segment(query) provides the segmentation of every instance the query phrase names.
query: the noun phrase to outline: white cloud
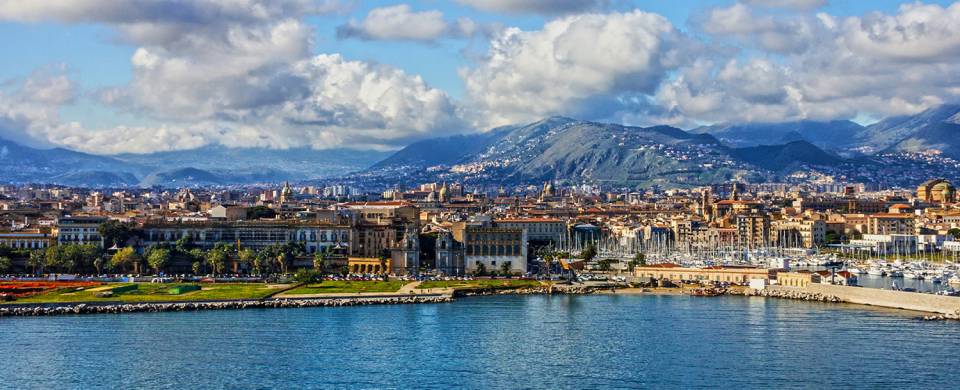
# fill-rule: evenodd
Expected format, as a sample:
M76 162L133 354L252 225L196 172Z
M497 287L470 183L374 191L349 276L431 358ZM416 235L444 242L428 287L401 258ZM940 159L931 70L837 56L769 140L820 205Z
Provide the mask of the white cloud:
M877 117L915 113L935 105L960 100L960 40L960 3L946 8L935 5L910 4L902 6L897 14L872 13L864 17L839 18L825 14L758 17L746 6L740 4L724 9L714 10L703 29L719 37L734 35L745 48L760 51L749 61L715 61L717 65L706 71L695 66L686 66L657 92L657 101L677 116L705 121L735 122L740 121L778 121L804 119L848 119L863 115ZM791 50L779 51L761 39L765 33L786 36L791 30L796 32ZM785 53L784 57L766 57L769 52Z
M705 20L700 22L703 30L707 33L719 38L732 37L739 42L775 53L792 53L805 51L810 45L817 43L819 31L813 17L805 16L757 13L754 8L741 3L737 3L725 8L713 8L707 12Z
M475 8L487 11L514 13L564 14L601 9L609 6L611 2L608 0L457 0L459 3L471 6Z
M345 60L337 55L311 55L313 30L301 20L307 15L337 11L339 3L328 1L284 0L212 0L189 2L171 0L118 2L103 0L8 2L0 0L0 19L24 21L50 20L73 23L102 23L114 28L119 38L138 47L131 58L134 78L129 85L102 89L93 95L101 102L118 104L118 108L151 118L157 126L124 126L100 129L88 128L80 123L60 123L55 115L59 101L45 100L44 118L19 116L26 119L32 136L57 144L99 153L138 152L192 148L212 143L234 146L263 146L279 148L309 145L319 149L341 146L395 148L410 141L444 132L466 130L457 118L456 105L444 92L427 86L422 79L390 67Z
M443 38L451 38L468 37L477 31L477 24L470 19L464 18L454 22L446 22L442 12L434 10L428 11L414 12L408 4L399 5L372 9L361 22L351 21L337 28L337 35L341 38L357 38L371 40L408 40L428 42Z
M628 13L588 14L565 17L548 23L539 31L523 31L513 27L491 42L490 54L476 68L462 71L466 83L469 103L481 112L483 120L492 126L556 114L596 117L604 115L598 111L617 111L632 95L652 93L668 71L683 62L685 40L664 17L635 10Z
M946 8L936 5L930 5L919 3L909 3L901 6L898 15L886 15L879 13L873 13L861 18L857 17L848 18L842 24L842 39L845 46L862 56L875 56L893 59L917 61L934 61L955 60L960 58L960 3L954 3Z

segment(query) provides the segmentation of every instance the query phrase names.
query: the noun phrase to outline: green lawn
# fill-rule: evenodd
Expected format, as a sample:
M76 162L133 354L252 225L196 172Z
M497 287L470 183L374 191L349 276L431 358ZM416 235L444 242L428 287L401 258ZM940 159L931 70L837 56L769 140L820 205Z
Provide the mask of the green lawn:
M202 289L177 295L168 294L170 289L183 284L167 283L163 284L143 283L137 283L138 289L119 293L115 293L112 297L99 298L95 296L98 292L93 290L100 290L107 286L116 287L130 285L130 283L112 283L105 286L97 286L79 291L72 289L60 289L7 303L41 303L74 302L118 301L127 302L176 301L240 299L255 299L264 298L287 287L282 285L270 285L255 283L206 283L200 284Z
M445 281L425 281L417 287L421 289L442 288L525 288L536 287L541 285L540 281L532 280L504 279L480 279L476 280L461 281L457 280Z
M408 282L398 281L324 281L322 282L299 287L285 292L284 294L296 295L305 294L349 293L378 293L395 292Z

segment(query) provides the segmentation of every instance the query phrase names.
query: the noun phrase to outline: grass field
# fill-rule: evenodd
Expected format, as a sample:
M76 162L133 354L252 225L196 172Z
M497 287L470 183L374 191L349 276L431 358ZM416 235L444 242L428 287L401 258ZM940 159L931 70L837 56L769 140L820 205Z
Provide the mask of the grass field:
M45 303L115 301L130 302L173 301L244 299L255 299L264 298L289 286L283 285L269 285L257 283L207 283L201 284L201 290L188 292L177 295L168 294L170 289L184 284L167 283L163 284L137 283L137 289L114 294L113 296L101 298L94 296L99 292L111 288L131 285L131 283L112 283L105 286L99 286L87 289L64 288L6 303Z
M418 286L419 289L446 288L527 288L540 286L541 282L534 280L502 279L480 279L476 280L461 281L457 280L445 281L425 281Z
M395 292L408 282L398 281L323 281L323 282L299 287L285 292L284 294L294 295L340 293L380 293Z

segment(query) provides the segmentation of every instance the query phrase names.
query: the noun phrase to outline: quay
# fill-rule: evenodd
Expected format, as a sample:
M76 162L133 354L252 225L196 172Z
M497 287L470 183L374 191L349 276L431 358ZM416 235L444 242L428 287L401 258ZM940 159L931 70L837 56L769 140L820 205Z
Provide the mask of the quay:
M934 314L936 318L953 319L960 319L960 297L948 296L860 287L811 283L802 287L792 287L771 285L761 289L746 289L744 294L750 296L758 296L836 302L866 305L886 308L907 310Z

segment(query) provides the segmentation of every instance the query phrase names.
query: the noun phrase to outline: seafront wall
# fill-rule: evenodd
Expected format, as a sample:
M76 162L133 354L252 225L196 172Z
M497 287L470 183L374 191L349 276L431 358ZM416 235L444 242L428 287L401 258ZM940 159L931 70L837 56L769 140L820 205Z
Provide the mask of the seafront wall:
M394 304L439 303L452 301L452 296L445 294L424 295L411 296L386 296L339 298L291 299L239 300L174 302L124 303L116 302L84 303L28 304L14 304L0 306L0 317L9 316L38 316L72 314L104 314L209 310L228 310L237 309L325 307Z
M795 293L803 293L823 297L834 297L842 302L916 311L942 314L950 318L960 318L960 297L942 296L930 294L859 287L821 284L811 284L806 287L800 288L796 287L768 286L767 290L771 292L780 292L784 294ZM768 293L767 296L775 296Z

